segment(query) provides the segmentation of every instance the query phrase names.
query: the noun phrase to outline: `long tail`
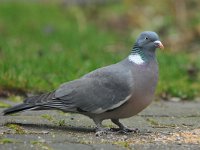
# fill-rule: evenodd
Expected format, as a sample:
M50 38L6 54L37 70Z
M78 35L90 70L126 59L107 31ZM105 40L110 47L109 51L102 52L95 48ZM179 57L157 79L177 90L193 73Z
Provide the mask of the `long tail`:
M18 112L25 110L31 109L34 110L43 110L47 107L42 107L42 105L51 101L54 97L54 92L55 91L43 94L30 97L26 98L24 101L24 103L20 104L17 105L7 109L2 112L4 114L2 115L7 115Z
M21 111L33 108L34 107L36 106L31 106L27 104L23 104L25 103L21 104L20 104L7 109L3 111L3 115L7 115Z

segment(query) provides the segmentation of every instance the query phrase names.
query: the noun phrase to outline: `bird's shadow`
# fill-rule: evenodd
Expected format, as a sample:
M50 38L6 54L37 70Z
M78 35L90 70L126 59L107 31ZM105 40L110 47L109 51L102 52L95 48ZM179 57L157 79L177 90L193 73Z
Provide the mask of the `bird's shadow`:
M7 126L5 125L13 124L21 126L27 128L37 129L42 130L42 129L49 130L53 130L51 129L58 131L58 130L61 131L65 131L80 132L84 132L86 133L95 132L95 128L80 127L70 126L62 125L64 126L59 126L47 124L35 124L31 123L27 124L23 123L11 122L7 122L7 123L3 125Z

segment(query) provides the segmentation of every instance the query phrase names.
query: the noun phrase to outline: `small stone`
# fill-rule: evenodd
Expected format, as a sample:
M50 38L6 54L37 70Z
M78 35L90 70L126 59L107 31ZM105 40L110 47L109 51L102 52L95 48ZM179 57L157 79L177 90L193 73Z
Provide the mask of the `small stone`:
M170 101L175 102L180 102L181 100L181 98L177 97L172 97L170 100Z
M42 131L43 134L48 134L50 132L48 131Z

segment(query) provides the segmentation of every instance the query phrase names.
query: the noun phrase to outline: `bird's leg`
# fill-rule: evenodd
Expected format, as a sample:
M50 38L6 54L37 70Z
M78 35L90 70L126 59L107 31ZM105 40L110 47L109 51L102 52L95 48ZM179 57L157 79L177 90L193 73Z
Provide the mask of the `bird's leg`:
M95 135L97 136L101 136L105 134L107 134L108 130L109 129L104 128L102 124L102 120L96 119L97 118L93 119L93 120L96 125L96 131Z
M119 119L112 119L110 120L120 128L118 129L112 129L113 131L117 131L121 133L125 133L132 132L137 133L140 131L136 128L129 128L125 127L122 123L119 122Z

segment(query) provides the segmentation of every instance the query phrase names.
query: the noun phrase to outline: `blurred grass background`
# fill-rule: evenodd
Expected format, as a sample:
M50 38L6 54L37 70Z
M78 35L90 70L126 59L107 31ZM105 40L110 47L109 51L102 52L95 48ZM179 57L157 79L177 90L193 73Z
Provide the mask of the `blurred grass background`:
M196 0L166 0L160 1L154 0L150 1L122 0L111 1L105 0L95 0L91 1L87 0L42 0L18 1L14 0L6 1L0 1L0 96L8 96L14 94L20 94L36 92L43 92L51 90L57 87L64 82L78 78L87 73L97 68L117 62L128 55L139 33L145 30L152 30L158 33L165 47L164 51L158 50L158 60L160 68L160 79L157 91L157 96L167 99L174 97L178 97L182 99L193 99L200 96L200 75L199 71L200 65L200 53L199 49L200 33L200 13L198 13L200 6L200 1Z

